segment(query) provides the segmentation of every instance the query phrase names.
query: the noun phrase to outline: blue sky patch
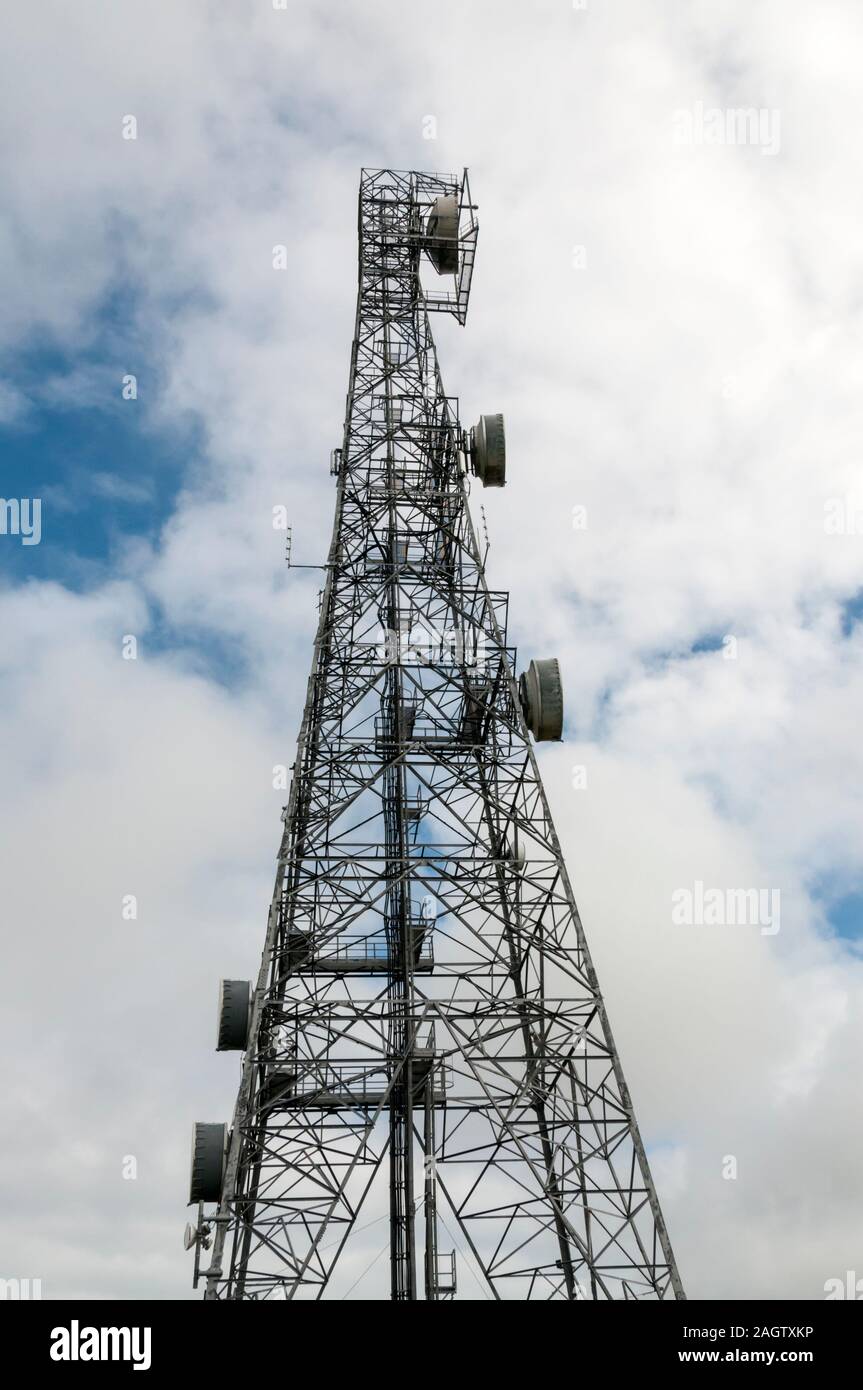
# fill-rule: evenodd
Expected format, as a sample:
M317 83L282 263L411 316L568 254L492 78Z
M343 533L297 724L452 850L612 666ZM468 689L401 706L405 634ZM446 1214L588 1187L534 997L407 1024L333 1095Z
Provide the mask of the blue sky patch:
M863 588L841 606L841 629L843 637L849 637L855 627L863 618Z
M844 940L863 944L863 888L848 888L847 878L842 881L826 876L816 881L811 890L813 898L823 909L827 923L832 933Z

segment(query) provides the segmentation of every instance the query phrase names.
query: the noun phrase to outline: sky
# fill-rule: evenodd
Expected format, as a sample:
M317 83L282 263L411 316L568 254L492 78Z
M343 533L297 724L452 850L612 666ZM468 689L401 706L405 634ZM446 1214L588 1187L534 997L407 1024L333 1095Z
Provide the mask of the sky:
M0 533L0 883L3 953L2 1278L41 1279L43 1298L193 1298L183 1236L192 1120L231 1117L238 1060L213 1051L218 980L257 972L281 829L272 768L292 763L315 624L318 574L287 568L272 508L287 509L295 561L323 560L335 501L328 451L340 442L356 294L356 198L360 166L469 171L481 227L468 325L435 321L444 379L466 422L499 409L507 418L508 486L484 497L491 587L511 589L511 633L522 657L559 656L566 700L566 741L539 750L543 773L683 1279L691 1298L823 1298L825 1282L862 1268L860 1057L863 1050L863 869L859 711L863 702L863 355L863 182L857 177L863 13L853 0L649 0L482 0L417 7L381 0L205 2L7 5L0 44L0 450L3 499L41 499L40 542ZM675 921L674 894L698 898L698 884L726 895L757 888L782 907L766 922Z

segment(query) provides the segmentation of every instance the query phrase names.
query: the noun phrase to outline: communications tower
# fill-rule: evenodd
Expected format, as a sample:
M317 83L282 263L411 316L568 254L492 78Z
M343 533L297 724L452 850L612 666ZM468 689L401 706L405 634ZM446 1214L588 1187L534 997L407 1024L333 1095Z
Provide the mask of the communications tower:
M519 677L508 635L508 594L487 587L484 552L467 507L471 483L503 487L506 467L503 416L488 413L467 431L443 385L431 330L432 312L466 318L478 228L467 176L363 170L359 196L359 289L343 441L331 456L337 502L317 632L258 981L222 981L217 1048L244 1054L233 1123L195 1125L190 1196L198 1215L186 1238L209 1299L391 1298L397 1301L456 1299L661 1299L685 1297L532 747L563 735L563 701L557 660L533 659Z

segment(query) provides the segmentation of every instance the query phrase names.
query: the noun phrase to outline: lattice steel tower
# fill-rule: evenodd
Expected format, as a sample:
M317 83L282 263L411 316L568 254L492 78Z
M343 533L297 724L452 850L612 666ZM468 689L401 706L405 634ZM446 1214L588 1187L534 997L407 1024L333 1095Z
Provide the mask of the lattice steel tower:
M443 311L465 322L478 231L467 178L365 170L359 196L359 289L343 444L332 455L337 504L317 634L258 983L222 982L218 1047L244 1051L242 1078L232 1125L195 1126L190 1201L198 1203L197 1223L186 1230L208 1298L249 1299L385 1296L382 1261L367 1272L385 1236L391 1299L649 1299L684 1295L530 740L561 737L563 710L557 661L534 660L519 680L507 634L508 594L487 588L483 553L468 510L469 481L504 485L503 417L487 414L467 433L440 376L428 313Z

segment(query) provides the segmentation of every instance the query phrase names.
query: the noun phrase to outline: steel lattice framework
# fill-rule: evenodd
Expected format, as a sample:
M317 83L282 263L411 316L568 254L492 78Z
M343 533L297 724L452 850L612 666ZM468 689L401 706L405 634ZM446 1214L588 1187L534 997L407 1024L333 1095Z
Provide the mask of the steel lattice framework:
M207 1298L254 1299L340 1297L366 1260L350 1252L374 1216L388 1225L392 1299L456 1297L455 1255L476 1281L462 1296L508 1299L659 1299L684 1295L520 703L513 648L507 642L508 594L487 588L482 551L468 510L469 453L454 399L445 394L432 337L430 310L465 318L478 229L467 178L363 170L359 197L359 293L343 445L332 457L338 495L321 609L260 974L252 994L248 1044L212 1229ZM458 208L458 267L446 292L426 290L420 273L435 201L454 194Z

